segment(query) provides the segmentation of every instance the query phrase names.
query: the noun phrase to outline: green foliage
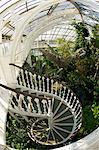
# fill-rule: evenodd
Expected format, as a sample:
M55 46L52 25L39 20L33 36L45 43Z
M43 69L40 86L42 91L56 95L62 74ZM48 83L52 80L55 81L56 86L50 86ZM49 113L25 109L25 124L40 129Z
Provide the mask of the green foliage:
M12 118L8 112L7 118L7 122L6 133L6 145L8 145L10 147L20 150L38 150L43 149L41 150L45 149L47 150L46 147L47 146L44 146L40 145L35 142L32 141L29 137L27 133L27 124L25 120L24 119L20 120L21 122L22 123L17 122L13 117Z
M99 25L97 24L92 28L92 32L93 36L92 41L91 41L96 48L99 48Z
M20 149L18 150L23 150L28 144L30 140L28 138L26 131L26 123L22 121L22 124L19 123L8 114L8 119L6 132L7 144L8 145L13 148Z
M58 67L52 62L46 58L42 56L38 57L32 56L33 70L31 67L29 71L32 71L30 72L35 73L41 75L41 76L46 75L47 77L51 77L54 76L55 73L58 69Z
M98 123L96 119L94 118L91 108L90 104L89 106L85 106L83 109L83 126L85 134L84 132L85 136L86 135L93 131L93 129L97 128L98 127Z
M91 110L92 110L94 117L97 121L98 124L99 122L99 105L96 104L96 101L92 106Z
M87 49L88 47L88 42L86 38L87 36L88 38L89 34L88 30L85 25L85 24L81 22L75 23L77 22L73 22L72 25L75 27L77 36L76 38L75 45L75 51L80 48L81 48Z
M72 51L74 44L72 41L66 41L65 39L61 38L57 39L56 41L58 45L58 48L57 46L56 50L60 56L68 57L68 56L72 55Z
M76 138L79 139L81 139L81 137L84 137L89 134L95 129L98 127L99 123L97 119L95 118L94 117L92 110L91 111L92 106L90 105L88 106L84 106L83 109L83 123L81 128L79 132L80 133L78 133Z

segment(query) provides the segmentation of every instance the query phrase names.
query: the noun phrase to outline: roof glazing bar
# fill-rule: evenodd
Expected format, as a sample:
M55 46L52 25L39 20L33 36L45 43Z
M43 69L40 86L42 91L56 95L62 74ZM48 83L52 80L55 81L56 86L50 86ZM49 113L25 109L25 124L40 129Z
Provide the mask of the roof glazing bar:
M52 5L48 11L47 15L51 15L52 13L58 5L60 3L53 5Z

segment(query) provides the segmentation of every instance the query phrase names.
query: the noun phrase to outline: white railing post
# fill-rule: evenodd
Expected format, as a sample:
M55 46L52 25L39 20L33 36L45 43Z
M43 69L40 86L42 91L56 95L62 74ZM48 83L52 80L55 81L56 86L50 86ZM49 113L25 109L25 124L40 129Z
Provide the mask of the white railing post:
M42 77L43 85L43 92L45 92L45 77Z
M37 81L36 77L38 76L35 74L33 76L34 78L35 90L38 90Z

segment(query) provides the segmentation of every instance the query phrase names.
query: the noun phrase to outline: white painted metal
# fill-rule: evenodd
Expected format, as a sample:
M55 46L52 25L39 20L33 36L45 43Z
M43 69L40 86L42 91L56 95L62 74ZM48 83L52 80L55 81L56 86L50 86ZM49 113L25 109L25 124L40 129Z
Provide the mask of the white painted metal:
M6 143L6 138L5 140L6 136L5 138L6 126L6 119L7 115L6 117L8 111L8 107L10 94L4 89L0 87L0 144L5 145Z
M59 0L49 0L51 1L46 1L43 3L42 3L37 7L30 11L29 14L26 15L24 19L23 17L23 21L22 19L21 21L17 26L16 30L14 34L14 37L17 37L17 39L15 38L13 38L14 40L11 47L12 53L12 61L10 62L14 63L14 59L15 53L17 49L18 44L20 40L21 36L29 22L38 14L43 10L47 8L52 5L59 3L57 2L61 2ZM63 1L65 0L61 0L62 3L62 1Z
M75 105L72 105L73 101L73 97L72 99L73 94L69 89L68 91L70 92L66 92L67 88L58 82L51 79L34 74L32 75L31 73L24 70L17 66L16 69L20 70L15 72L19 72L19 76L16 76L17 80L18 80L18 84L13 87L15 89L20 89L20 92L19 99L16 95L15 92L11 94L10 104L9 111L14 112L12 113L20 114L28 123L28 121L27 117L30 116L38 118L40 118L41 119L36 119L35 123L34 121L31 130L33 130L33 133L29 134L31 135L30 137L35 139L38 142L42 144L48 145L52 145L52 144L56 145L64 142L68 139L69 139L72 134L74 133L80 128L82 120L82 115L77 115L81 113L81 107L78 100L74 98L75 102L76 101ZM65 136L61 141L57 141L53 139L51 140L53 141L51 144L49 139L45 139L48 141L44 142L42 138L42 140L36 138L35 131L36 133L40 132L36 129L34 129L34 125L36 127L40 121L44 121L41 124L43 123L46 118L47 118L49 127L48 128L46 123L45 121L46 127L46 128L52 130L54 138L57 137L54 135L54 131L55 132L62 137L58 130L60 130L68 133L70 135L65 135ZM71 118L73 122L72 123L70 126L72 127L72 131L71 129L69 130L68 131L61 126L60 128L57 124L61 124L61 120L67 122L65 121ZM26 90L30 94L25 95L21 93L21 92L25 92ZM44 99L43 100L43 101L37 96L42 95ZM30 88L31 80L31 78L33 83L33 87ZM32 95L28 95L31 94L34 93L36 97L32 97ZM66 107L65 110L62 109L63 105ZM35 103L35 108L33 105L34 101ZM61 112L60 113L58 112L61 108ZM55 104L56 106L58 102L58 106L56 108ZM67 110L69 114L68 116L67 114ZM67 96L71 95L70 98ZM50 134L48 133L49 134L49 138L50 138ZM78 110L77 112L76 114L76 110ZM43 130L42 133L40 134L43 134ZM27 77L29 76L30 78ZM45 133L45 128L44 131ZM54 102L53 100L54 98ZM67 108L68 106L68 110ZM64 116L65 114L65 118Z
M54 149L56 150L98 150L99 148L99 126L97 129L90 134L84 138L78 141L66 146L59 148Z
M65 15L65 17L64 17L67 21L67 23L68 25L68 21L74 16L75 13L75 15L78 14L78 11L74 9L71 10L71 15L69 15L69 12L65 10L64 12L63 10L61 14L59 13L58 12L50 16L46 16L41 19L37 20L39 21L39 24L33 29L34 30L30 32L27 36L24 44L24 48L23 53L20 54L19 52L19 54L23 56L23 60L20 60L21 64L26 58L27 54L28 54L30 49L34 46L32 45L33 41L34 40L38 37L38 36L46 31L50 30L51 28L58 24L58 23L63 21L63 15ZM15 61L14 63L16 63Z
M7 58L8 57L2 57L2 54L0 60L1 61L0 64L2 69L0 71L0 76L2 80L6 83L6 80L8 83L12 83L14 82L16 83L14 79L15 79L12 75L11 67L10 69L8 65L10 63L11 57L13 61L15 61L14 58L16 57L13 57L16 52L18 44L19 44L21 37L22 34L29 21L33 18L31 17L29 20L28 18L34 11L34 16L43 9L43 7L40 9L40 7L39 7L31 12L24 18L28 20L27 21L25 25L24 23L25 23L26 20L23 21L20 27L21 28L17 28L13 37L14 38L15 38L13 42L12 43L12 51L9 55L14 51L13 56L9 57L8 61ZM99 127L97 130L92 133L92 134L85 138L75 143L65 147L63 147L64 150L67 149L79 150L83 150L87 149L94 150L94 149L98 150L99 145L96 143L99 143ZM6 94L6 99L5 103L7 103L3 105L5 107L2 107L2 102L3 103L4 103L5 95L4 93L2 94L3 89L0 88L0 89L2 96L0 94L0 97L2 97L0 101L0 112L3 114L4 118L3 118L4 120L2 122L2 115L0 115L0 143L4 145L5 143L5 123L7 111L8 105L9 93L7 96ZM16 5L20 4L22 0L7 9L0 15L1 19L5 12L9 11L7 10L13 11ZM45 4L40 5L43 6L44 6L45 9L46 7L56 3L61 1L50 0L52 1L45 2L47 3ZM86 4L89 4L86 2L90 2L89 3L92 8L92 5L89 0L85 1L86 0L82 1ZM95 11L96 8L99 12L98 6L96 7L97 4L96 4L94 5L93 6ZM38 34L36 36L43 32L43 30L41 29L42 31L38 32ZM6 72L9 74L9 77L7 77ZM21 66L23 61L23 59L21 62ZM19 25L18 26L20 25L19 23L15 26ZM0 51L1 49L1 44L0 46ZM6 71L3 69L6 68ZM39 9L41 10L39 12ZM5 62L4 64L2 63ZM16 40L17 38L17 42ZM2 62L1 60L2 58ZM36 12L37 10L37 13ZM24 24L24 27L23 25ZM34 38L35 40L35 37ZM44 85L44 82L43 83ZM61 89L60 90L61 92ZM53 91L52 92L53 94ZM75 99L76 101L76 98Z

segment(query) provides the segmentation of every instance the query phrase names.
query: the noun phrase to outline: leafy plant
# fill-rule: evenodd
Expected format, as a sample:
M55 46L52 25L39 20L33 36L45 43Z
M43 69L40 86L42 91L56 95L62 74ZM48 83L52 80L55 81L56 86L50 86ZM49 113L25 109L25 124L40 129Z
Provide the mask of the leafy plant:
M99 105L96 104L96 101L92 106L91 110L92 110L94 118L98 121L96 122L99 123Z

